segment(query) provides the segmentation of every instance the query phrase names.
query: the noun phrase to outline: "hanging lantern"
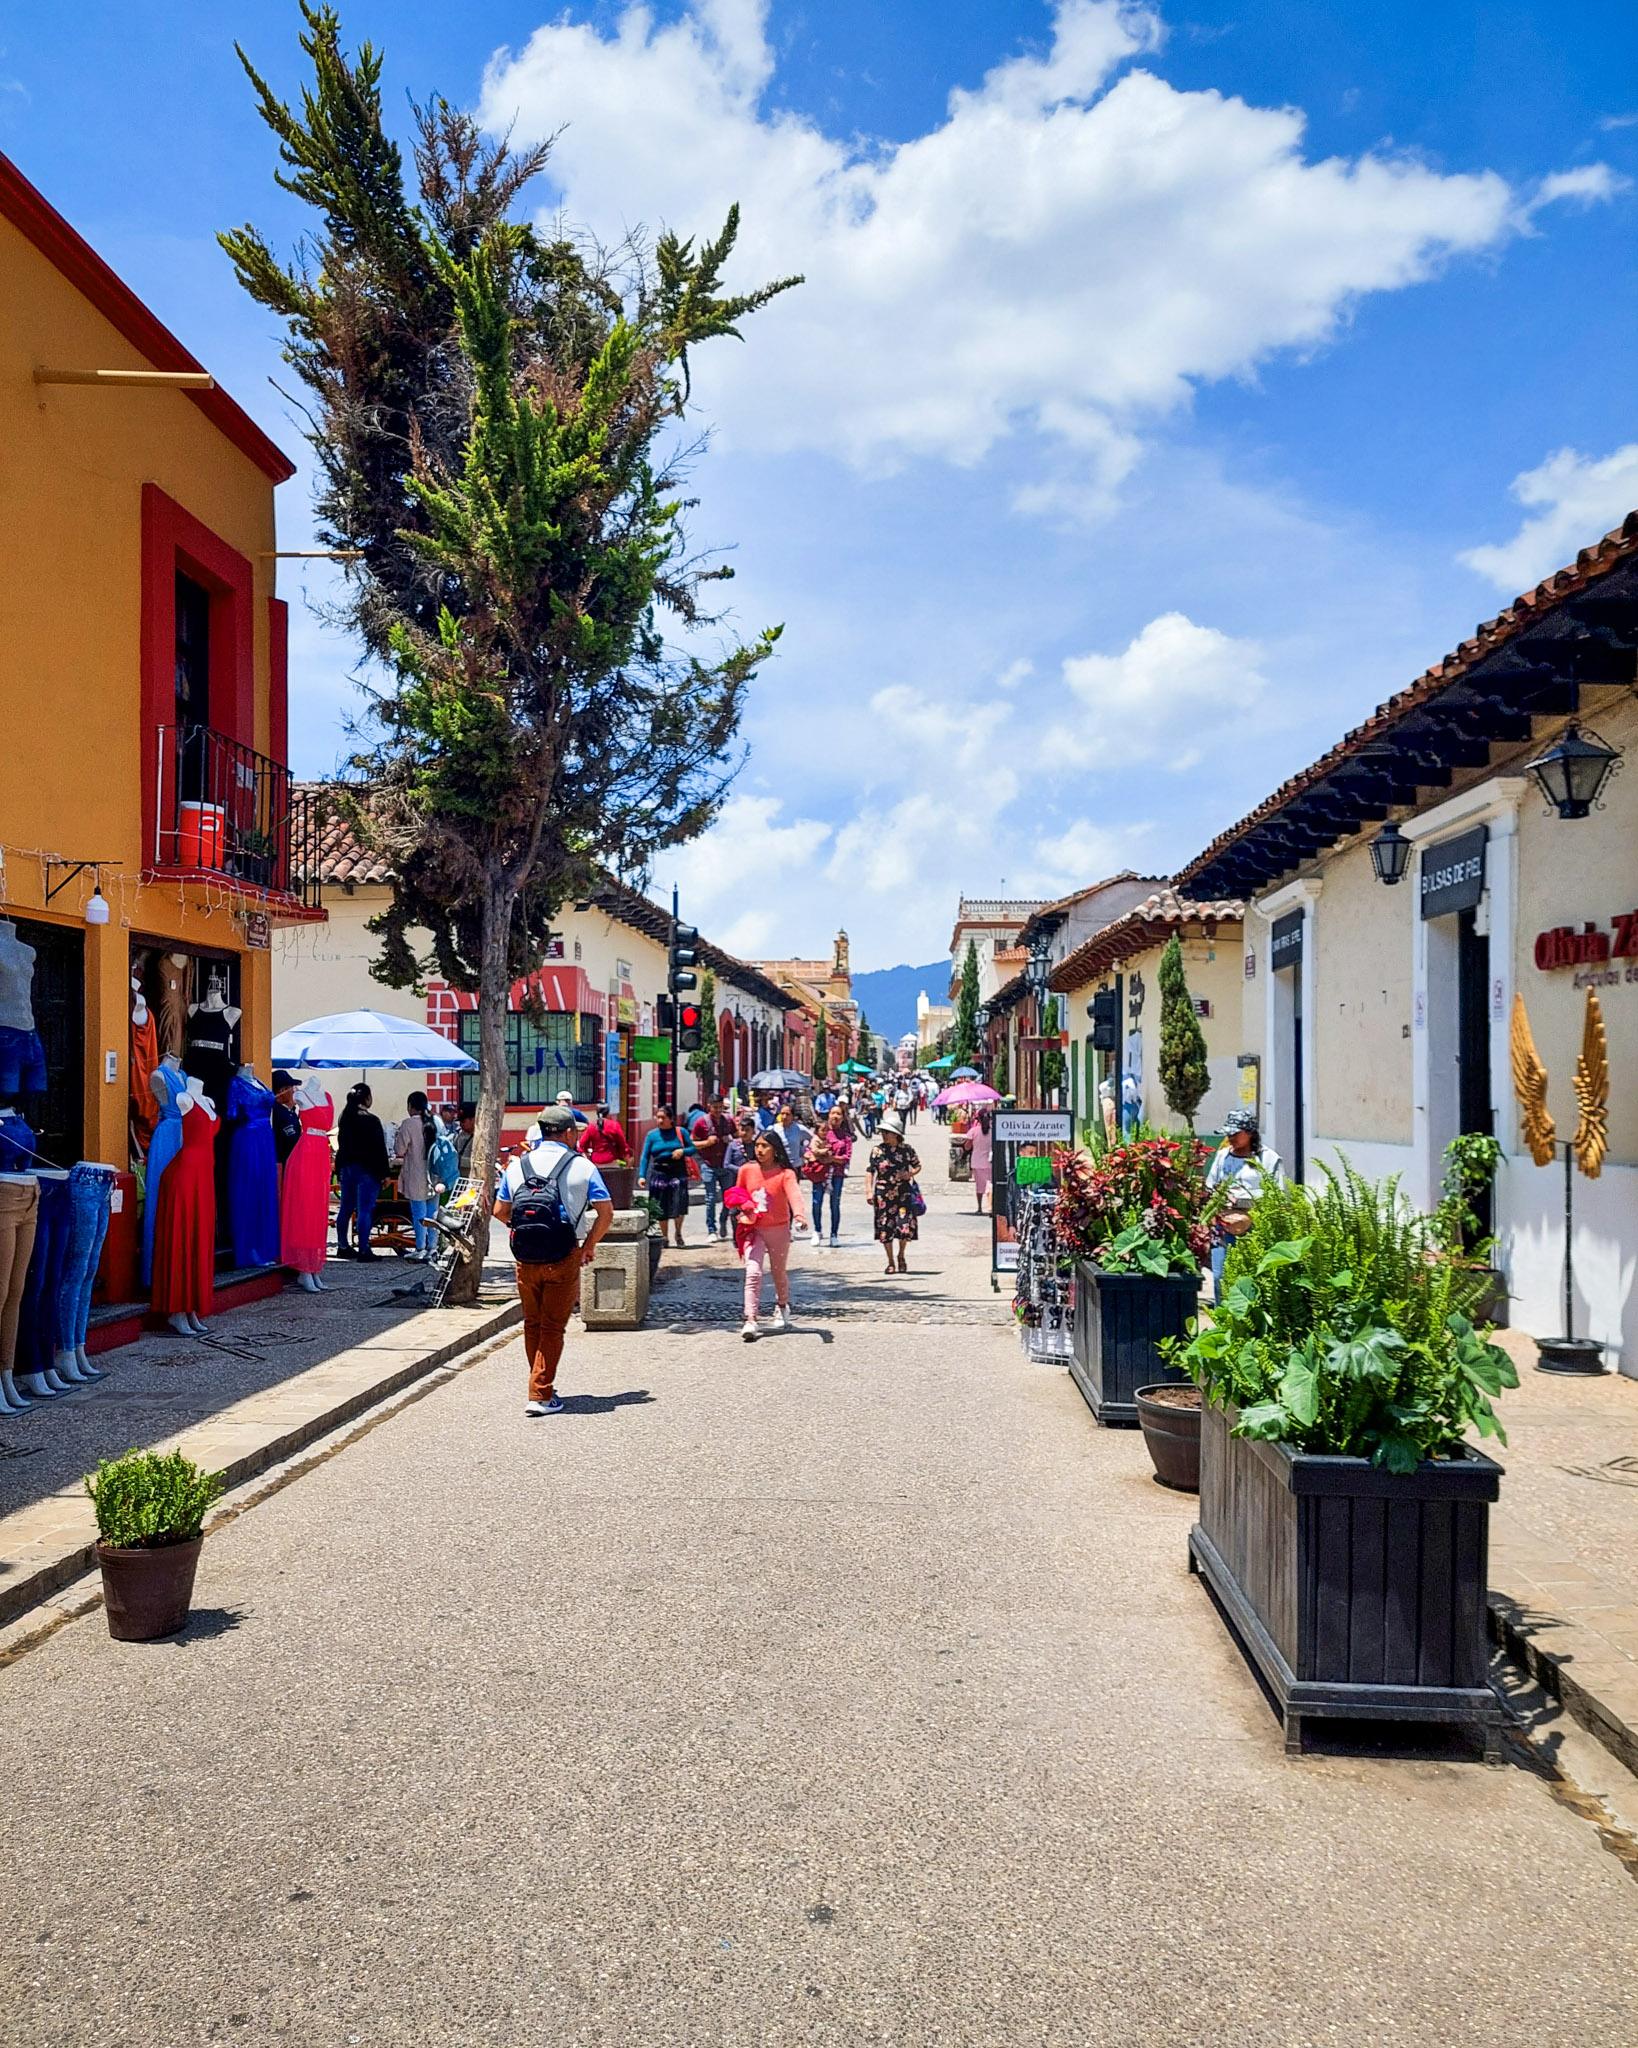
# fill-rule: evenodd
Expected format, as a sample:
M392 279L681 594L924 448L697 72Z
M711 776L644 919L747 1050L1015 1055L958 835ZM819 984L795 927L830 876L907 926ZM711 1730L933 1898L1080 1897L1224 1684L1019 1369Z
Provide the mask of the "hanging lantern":
M1370 847L1371 860L1377 879L1387 886L1396 886L1406 873L1412 849L1411 843L1402 833L1397 823L1389 821L1372 841Z
M1598 801L1604 785L1622 756L1592 733L1571 722L1555 745L1527 765L1548 803L1562 820L1585 819Z

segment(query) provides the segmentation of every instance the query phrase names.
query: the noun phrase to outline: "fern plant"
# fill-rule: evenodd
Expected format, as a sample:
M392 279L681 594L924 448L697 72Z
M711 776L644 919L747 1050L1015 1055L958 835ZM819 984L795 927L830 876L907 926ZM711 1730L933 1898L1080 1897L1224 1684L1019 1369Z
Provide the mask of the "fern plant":
M1403 1204L1395 1177L1373 1186L1345 1162L1313 1187L1268 1184L1253 1209L1251 1228L1232 1245L1225 1263L1223 1296L1209 1324L1192 1324L1189 1339L1164 1347L1214 1404L1238 1407L1237 1434L1290 1444L1299 1451L1366 1457L1398 1473L1413 1470L1422 1458L1453 1455L1469 1430L1506 1442L1491 1401L1519 1381L1512 1361L1475 1326L1475 1312L1488 1283L1484 1275L1448 1260L1435 1222Z

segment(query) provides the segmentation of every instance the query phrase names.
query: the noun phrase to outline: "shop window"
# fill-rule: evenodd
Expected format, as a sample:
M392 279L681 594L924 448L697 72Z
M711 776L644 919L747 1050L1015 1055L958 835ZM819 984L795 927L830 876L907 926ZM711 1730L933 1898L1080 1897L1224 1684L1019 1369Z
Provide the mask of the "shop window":
M602 1022L590 1014L548 1013L538 1019L513 1010L505 1019L508 1071L507 1102L509 1106L532 1106L551 1102L563 1089L571 1090L577 1103L593 1102L599 1094L598 1053L602 1038ZM475 1058L479 1057L479 1019L476 1011L462 1011L458 1018L458 1044Z

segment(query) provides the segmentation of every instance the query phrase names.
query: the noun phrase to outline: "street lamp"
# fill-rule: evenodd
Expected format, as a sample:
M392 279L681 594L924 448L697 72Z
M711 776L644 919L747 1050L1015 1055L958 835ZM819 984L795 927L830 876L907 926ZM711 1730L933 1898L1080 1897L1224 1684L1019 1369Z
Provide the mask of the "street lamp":
M1413 845L1402 833L1397 823L1390 820L1371 842L1370 851L1373 868L1378 880L1388 886L1396 885L1403 877L1407 869Z
M1621 759L1620 753L1572 722L1555 745L1526 765L1545 798L1562 820L1584 819L1597 802L1606 781Z

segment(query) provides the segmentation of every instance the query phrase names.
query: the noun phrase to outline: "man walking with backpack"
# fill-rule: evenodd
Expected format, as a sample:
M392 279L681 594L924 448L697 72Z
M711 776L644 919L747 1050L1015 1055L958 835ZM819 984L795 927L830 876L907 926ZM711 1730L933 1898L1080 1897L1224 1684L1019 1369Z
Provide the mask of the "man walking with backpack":
M493 1215L509 1228L524 1316L524 1343L529 1366L529 1394L524 1413L532 1418L562 1412L564 1404L554 1388L567 1325L578 1297L580 1272L612 1222L613 1204L599 1170L574 1148L574 1112L558 1105L540 1116L541 1142L508 1165Z

